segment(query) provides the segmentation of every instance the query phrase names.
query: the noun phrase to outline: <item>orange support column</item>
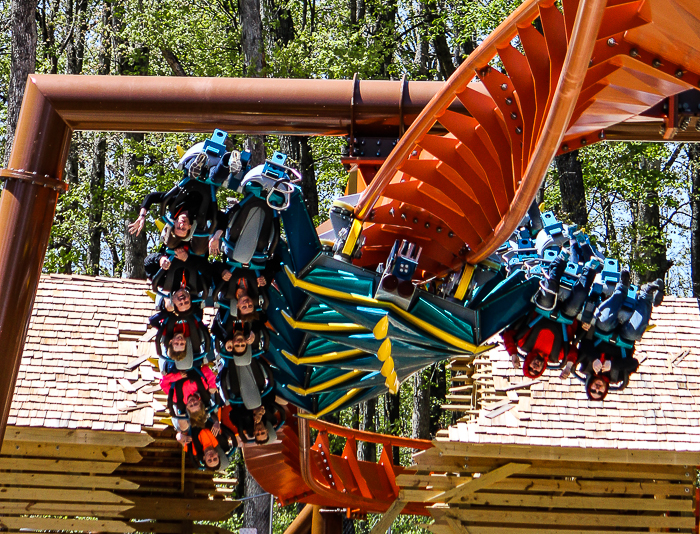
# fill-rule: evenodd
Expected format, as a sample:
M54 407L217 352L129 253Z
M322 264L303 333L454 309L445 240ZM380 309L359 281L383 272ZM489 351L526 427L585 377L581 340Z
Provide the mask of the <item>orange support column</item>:
M31 79L27 85L9 164L0 174L6 181L0 200L0 285L3 289L3 302L0 308L0 345L4 348L0 360L0 443L2 443L34 299L49 238L59 192L66 187L61 180L69 148L71 131Z

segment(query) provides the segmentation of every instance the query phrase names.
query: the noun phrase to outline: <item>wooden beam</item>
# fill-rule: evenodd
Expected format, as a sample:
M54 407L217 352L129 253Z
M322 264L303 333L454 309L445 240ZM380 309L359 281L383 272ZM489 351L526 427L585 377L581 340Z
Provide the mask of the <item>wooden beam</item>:
M556 496L489 493L478 493L462 496L459 500L459 504L466 504L487 506L553 508L592 510L628 510L674 512L693 512L693 498L682 499L642 498L609 496L595 497L581 495L573 496Z
M81 473L110 474L121 464L119 462L87 461L56 459L37 459L0 457L0 470L13 470L68 473Z
M551 446L490 444L483 443L473 444L473 443L434 441L435 446L439 448L445 455L460 456L502 458L510 460L524 460L528 461L539 460L557 461L600 462L659 465L684 465L692 466L700 464L700 453L696 452L601 448L590 448Z
M122 521L108 520L94 520L48 518L0 516L0 527L4 527L8 529L20 528L25 532L28 530L70 530L82 532L128 533L137 532L132 528Z
M130 496L134 503L134 507L121 514L124 518L135 519L159 519L168 520L219 521L225 519L240 505L240 501L226 500L212 500L200 499L196 500L183 498L165 497L152 497Z
M374 526L370 532L370 534L385 534L388 529L399 515L406 505L407 503L397 498L390 506L380 519Z
M522 472L529 468L531 464L523 463L509 463L483 475L478 478L474 478L456 487L430 499L430 502L452 502L460 498L460 497L487 487L514 474Z
M0 502L0 515L18 515L22 514L35 515L55 515L93 517L118 517L120 513L130 508L132 504L107 504L85 503L53 503L30 501L23 502Z
M67 488L115 489L122 490L135 490L139 488L139 484L117 477L106 477L83 475L30 473L2 472L0 476L3 485L52 487Z
M640 482L597 480L572 480L511 477L494 484L490 489L504 491L552 492L571 493L604 494L687 496L692 496L693 486L689 484L671 484L660 482ZM397 477L397 483L404 490L426 491L426 486L435 491L443 491L453 488L458 484L465 481L465 477L403 473Z
M125 456L122 448L109 446L81 445L56 445L49 443L42 443L4 440L0 453L4 456L30 456L46 458L66 458L84 460L117 462L121 463L125 461Z
M510 510L450 509L450 514L463 521L486 523L495 523L502 525L509 523L519 524L568 526L575 527L582 525L601 528L623 527L632 528L668 528L691 529L695 527L695 517L667 517L660 515L637 515L595 512L597 513L576 513L566 512L562 513L534 511Z
M14 441L24 441L59 444L92 445L127 447L145 447L155 440L145 432L138 433L66 429L60 429L37 427L26 427L8 426L5 435L5 440Z
M130 500L105 490L50 489L42 488L32 488L0 487L0 506L2 506L2 501L21 500L35 501L72 502L110 503L131 504Z

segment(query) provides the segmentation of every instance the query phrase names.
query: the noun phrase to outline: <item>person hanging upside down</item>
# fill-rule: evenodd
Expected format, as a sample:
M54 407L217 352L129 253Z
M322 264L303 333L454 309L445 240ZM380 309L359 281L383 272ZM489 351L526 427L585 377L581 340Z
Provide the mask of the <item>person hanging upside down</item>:
M595 313L596 319L596 327L599 331L607 334L613 332L619 325L619 333L622 338L632 342L639 341L648 327L653 305L658 307L663 301L665 285L663 279L658 279L651 283L644 284L638 292L636 304L631 316L622 325L619 316L627 295L630 284L630 274L628 270L622 270L620 280L611 296L599 306Z
M579 348L580 357L577 363L581 372L586 376L585 385L587 395L590 400L604 400L611 384L622 384L618 389L624 389L628 383L630 375L638 369L639 361L633 357L634 349L623 352L621 348L610 343L583 339Z
M578 279L572 288L570 293L563 302L558 301L558 294L560 289L561 279L567 267L570 255L568 251L562 250L550 265L548 273L541 283L540 288L535 298L537 305L546 310L559 310L566 318L575 318L582 310L601 264L597 258L593 258L585 264Z
M537 378L543 374L548 362L564 364L561 378L568 377L578 357L578 352L576 347L572 342L578 326L578 321L574 320L572 324L565 325L540 316L534 312L520 320L511 328L504 330L501 335L506 349L512 360L513 365L516 369L521 366L518 348L526 353L522 366L524 376L532 379ZM537 321L534 325L530 326L532 319Z

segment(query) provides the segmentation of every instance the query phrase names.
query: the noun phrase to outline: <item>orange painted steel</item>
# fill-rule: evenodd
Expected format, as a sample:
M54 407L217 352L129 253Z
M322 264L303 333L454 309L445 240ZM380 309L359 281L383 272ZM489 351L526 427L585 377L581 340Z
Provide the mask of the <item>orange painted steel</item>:
M320 421L315 421L294 417L295 408L288 408L287 422L278 432L278 441L263 447L245 443L242 448L248 471L265 490L275 494L283 506L292 502L300 502L330 508L344 508L364 514L385 512L398 496L399 489L396 483L396 476L412 470L392 464L391 451L393 446L404 447L419 450L427 450L433 446L432 442L360 431ZM357 455L357 441L383 445L378 463L358 460ZM331 453L329 435L346 439L341 455ZM404 513L427 515L426 507L420 503L410 503ZM312 444L309 430L313 428L318 431L316 440Z
M355 217L363 221L365 240L361 256L353 263L373 269L386 240L377 237L381 233L412 241L430 241L436 238L435 228L447 229L453 237L439 258L422 255L419 267L422 278L443 274L458 265L480 262L494 252L512 233L526 213L554 155L601 141L609 128L613 135L635 137L636 125L640 127L636 139L662 140L659 129L664 119L641 115L666 98L697 86L700 79L700 3L687 0L563 0L561 12L551 0L527 0L470 55L409 128L362 195L355 208ZM680 132L672 124L661 129L667 137L675 135L697 138L699 134ZM459 100L470 116L458 116L448 108ZM409 211L418 217L417 224L408 224L397 215ZM448 134L429 132L435 123L442 124ZM501 60L503 71L490 65L493 60ZM510 41L518 36L522 51ZM532 23L539 17L541 32Z

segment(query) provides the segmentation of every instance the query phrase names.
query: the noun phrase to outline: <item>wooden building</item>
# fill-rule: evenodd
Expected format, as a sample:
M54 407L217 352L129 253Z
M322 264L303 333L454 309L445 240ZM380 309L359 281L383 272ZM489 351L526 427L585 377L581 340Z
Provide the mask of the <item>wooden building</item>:
M584 534L614 532L697 532L698 516L697 466L700 462L700 317L697 300L667 297L651 318L656 325L638 345L636 355L641 364L624 391L611 391L604 402L589 401L578 378L559 379L559 371L549 370L538 380L529 380L511 366L510 358L501 346L475 362L465 359L453 361L452 411L462 416L456 424L440 434L433 448L415 455L417 474L399 476L400 500L433 503L430 511L436 522L429 529L437 534Z
M9 424L0 455L0 532L36 531L181 533L222 534L227 531L212 526L198 525L193 521L227 519L238 503L230 498L235 480L212 478L212 474L192 468L168 425L163 424L165 401L158 384L159 375L151 362L153 330L147 331L147 319L153 311L153 301L146 295L147 283L139 281L94 277L51 275L42 277L35 303L11 409Z

